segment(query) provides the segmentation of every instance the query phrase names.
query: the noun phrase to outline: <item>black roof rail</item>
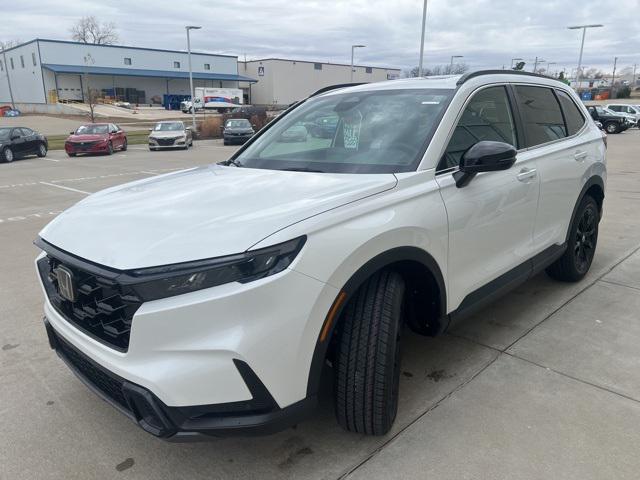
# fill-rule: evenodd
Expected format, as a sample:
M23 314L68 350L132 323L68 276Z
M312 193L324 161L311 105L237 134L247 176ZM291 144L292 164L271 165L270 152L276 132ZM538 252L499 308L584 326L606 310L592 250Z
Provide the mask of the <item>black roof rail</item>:
M324 87L309 95L309 98L319 95L323 93L337 89L342 88L357 86L365 84L369 82L362 82L358 83L350 83L338 84L325 87Z
M536 73L519 70L509 70L495 69L493 70L482 70L470 72L463 74L456 84L458 86L473 78L480 76L494 74L502 74L527 76L531 76L535 77L548 79L560 81L558 79L544 75Z

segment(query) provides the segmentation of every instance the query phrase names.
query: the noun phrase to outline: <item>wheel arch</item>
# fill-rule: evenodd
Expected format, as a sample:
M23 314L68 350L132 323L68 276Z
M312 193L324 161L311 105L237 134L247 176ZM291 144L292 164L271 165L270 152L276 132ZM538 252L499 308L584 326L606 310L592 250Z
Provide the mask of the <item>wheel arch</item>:
M351 275L340 290L327 314L316 341L307 382L307 396L316 395L319 389L321 376L331 341L335 334L344 308L348 303L350 299L362 284L375 273L385 268L392 268L401 273L410 287L415 286L418 281L437 289L435 308L437 309L437 330L441 333L446 327L447 315L446 288L442 272L434 257L424 250L417 247L406 246L392 248L381 253L369 260Z
M598 175L592 175L585 183L580 193L574 206L565 239L565 242L568 242L571 229L580 204L586 195L590 195L596 202L598 206L600 219L602 217L603 211L603 204L605 195L604 182L603 178Z

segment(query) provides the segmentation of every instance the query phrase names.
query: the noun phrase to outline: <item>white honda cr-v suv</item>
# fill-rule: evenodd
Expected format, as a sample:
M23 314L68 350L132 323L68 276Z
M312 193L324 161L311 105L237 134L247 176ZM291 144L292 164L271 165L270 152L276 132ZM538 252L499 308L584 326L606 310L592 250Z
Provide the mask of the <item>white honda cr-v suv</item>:
M323 367L333 369L337 422L350 431L376 435L388 432L396 415L403 325L432 336L544 269L556 280L579 281L588 271L594 255L604 198L606 141L573 91L560 81L521 72L485 71L459 76L420 78L324 89L295 105L255 136L226 162L137 181L95 193L63 213L42 230L36 243L43 251L36 261L45 294L45 322L51 346L86 385L153 435L168 438L226 434L239 431L269 432L294 424L314 408Z

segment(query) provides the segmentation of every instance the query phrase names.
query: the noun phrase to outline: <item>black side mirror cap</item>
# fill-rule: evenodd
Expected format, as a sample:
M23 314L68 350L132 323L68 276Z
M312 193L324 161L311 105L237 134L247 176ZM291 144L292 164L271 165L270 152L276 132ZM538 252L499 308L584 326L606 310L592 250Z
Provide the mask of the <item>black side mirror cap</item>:
M453 174L458 189L466 186L477 173L506 170L512 167L516 160L517 150L511 145L503 142L487 141L480 141L469 148L462 156L459 167L459 171Z

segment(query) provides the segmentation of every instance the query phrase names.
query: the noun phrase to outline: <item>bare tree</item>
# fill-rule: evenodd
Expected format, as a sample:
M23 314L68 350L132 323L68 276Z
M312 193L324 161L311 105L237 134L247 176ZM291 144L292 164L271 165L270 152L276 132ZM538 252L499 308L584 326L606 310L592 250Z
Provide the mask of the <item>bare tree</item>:
M436 65L430 68L423 68L423 76L453 75L459 75L464 73L468 71L469 67L464 63L457 63L452 65L448 64ZM410 70L406 70L404 73L406 77L418 77L418 67L415 67Z
M19 40L8 40L6 41L0 41L0 52L14 47L20 44L22 42Z
M75 25L71 28L71 32L73 40L84 43L92 44L111 45L117 43L119 39L115 24L111 22L100 23L94 16L86 16L78 20Z
M91 123L95 123L95 108L99 101L101 94L97 89L89 87L85 88L85 102L89 108L89 114Z

